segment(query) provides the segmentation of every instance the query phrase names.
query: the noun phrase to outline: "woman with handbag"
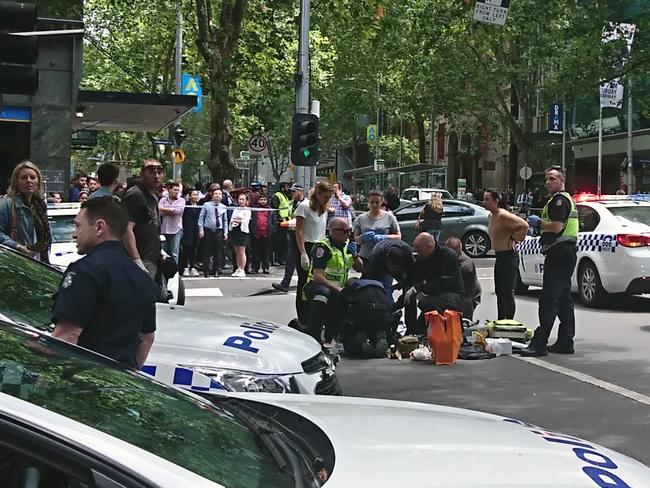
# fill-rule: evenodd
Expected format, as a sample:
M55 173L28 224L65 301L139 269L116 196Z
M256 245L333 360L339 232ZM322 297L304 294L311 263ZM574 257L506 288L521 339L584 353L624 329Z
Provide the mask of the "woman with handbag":
M47 217L46 205L42 191L42 176L38 167L30 161L24 161L15 166L13 171L9 188L5 198L0 198L0 243L37 260L49 263L48 251L52 240L51 231Z
M429 200L420 213L416 222L415 227L416 230L426 232L432 235L438 243L441 233L443 209L442 195L438 192L434 192L431 196Z

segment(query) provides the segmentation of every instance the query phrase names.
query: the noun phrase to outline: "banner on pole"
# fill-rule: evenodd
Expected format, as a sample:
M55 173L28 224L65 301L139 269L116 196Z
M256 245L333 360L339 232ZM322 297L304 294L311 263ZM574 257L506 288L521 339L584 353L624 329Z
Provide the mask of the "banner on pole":
M623 74L625 66L629 60L635 32L636 28L636 24L622 23L609 23L603 28L602 37L602 43L607 44L619 41L624 40L617 52L614 58L612 66L615 72L618 76L610 81L601 83L600 88L600 108L621 108L624 96L624 85L619 77Z
M548 134L562 134L564 127L564 112L563 103L552 103L549 109L548 120Z
M624 85L619 82L620 78L616 79L600 85L600 108L615 108L620 109L622 106L624 95Z

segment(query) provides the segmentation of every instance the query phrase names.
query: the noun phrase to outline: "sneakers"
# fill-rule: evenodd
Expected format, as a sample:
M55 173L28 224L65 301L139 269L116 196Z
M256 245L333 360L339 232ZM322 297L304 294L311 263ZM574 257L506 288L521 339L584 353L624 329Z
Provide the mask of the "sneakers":
M188 277L190 276L190 272L188 268L185 268L183 272L183 277Z
M244 270L242 269L238 269L234 271L231 276L236 277L246 277L246 274Z
M272 287L277 290L288 294L289 288L284 286L280 283L272 283Z
M193 277L197 277L201 275L200 274L199 271L195 268L191 268L189 271L189 275Z

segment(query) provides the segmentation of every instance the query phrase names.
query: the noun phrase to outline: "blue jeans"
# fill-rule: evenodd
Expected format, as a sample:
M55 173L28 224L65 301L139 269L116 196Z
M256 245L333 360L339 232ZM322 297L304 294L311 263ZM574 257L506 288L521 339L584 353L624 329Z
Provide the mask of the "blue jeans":
M164 248L165 252L173 258L177 265L179 264L180 247L183 234L182 229L178 233L174 234L164 234L165 238Z
M442 230L430 230L429 233L434 237L436 242L438 242L440 237L441 231Z

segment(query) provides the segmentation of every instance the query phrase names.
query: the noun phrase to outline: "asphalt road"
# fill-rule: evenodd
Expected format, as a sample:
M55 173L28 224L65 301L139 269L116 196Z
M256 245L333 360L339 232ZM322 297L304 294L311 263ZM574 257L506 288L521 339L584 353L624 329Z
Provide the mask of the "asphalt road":
M474 409L517 418L553 430L585 438L625 453L650 466L650 383L647 379L650 372L650 297L635 297L618 301L608 309L588 309L576 304L577 335L575 356L551 355L544 358L521 359L516 356L477 361L459 361L453 366L438 366L406 360L357 360L344 357L336 370L346 395L424 402ZM272 274L244 278L186 279L188 295L186 306L241 314L285 324L294 316L295 292L287 294L274 292L270 284L279 278L281 268L272 268ZM484 295L474 317L482 320L495 317L496 307L492 277L493 257L476 261ZM537 324L537 292L533 291L528 295L517 299L517 318L534 329Z

